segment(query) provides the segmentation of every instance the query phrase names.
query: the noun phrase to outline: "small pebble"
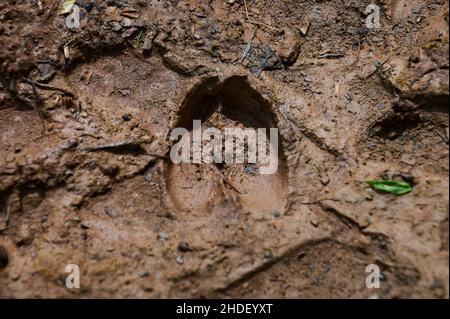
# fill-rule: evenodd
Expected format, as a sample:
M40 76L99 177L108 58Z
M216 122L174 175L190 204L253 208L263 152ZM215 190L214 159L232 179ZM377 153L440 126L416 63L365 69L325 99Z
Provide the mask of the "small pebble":
M269 250L270 251L266 251L265 255L264 253L264 258L268 260L272 260L273 259L273 255L271 251Z
M396 139L398 137L398 133L394 131L395 132L391 132L389 135L389 138L392 139Z
M191 250L191 249L188 243L186 242L182 242L178 245L177 249L181 252L187 252Z
M386 250L388 248L389 244L389 242L387 240L383 239L381 239L379 243L379 247L382 249Z
M315 227L316 229L319 225L319 222L317 218L313 217L312 217L310 221L311 225Z
M377 105L377 109L380 110L386 109L385 108L385 107L384 103L378 103Z
M209 30L210 34L213 35L217 33L217 29L215 27L211 27Z
M95 6L91 3L86 3L85 2L84 7L87 12L90 12L94 7Z
M281 214L279 211L274 211L273 210L272 215L274 218L278 218L282 215Z
M105 211L105 212L108 216L113 217L113 210L111 208L107 207L106 207L104 211Z
M128 114L123 114L122 116L122 120L125 121L130 121L132 117L131 115L127 113Z
M164 232L160 232L158 236L158 240L165 241L169 239L170 237L170 235L168 233Z
M153 174L149 173L144 175L144 179L146 183L151 183L152 179L152 175Z
M128 18L124 17L120 22L120 25L124 27L130 27L132 24L131 20Z

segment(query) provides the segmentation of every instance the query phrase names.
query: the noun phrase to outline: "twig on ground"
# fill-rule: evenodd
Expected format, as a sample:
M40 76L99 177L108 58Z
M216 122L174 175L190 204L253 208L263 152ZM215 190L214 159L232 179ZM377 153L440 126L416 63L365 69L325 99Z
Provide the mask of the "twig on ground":
M31 84L33 92L35 103L31 102L33 108L35 112L39 118L44 131L44 135L47 130L45 120L39 108L39 106L43 104L43 100L42 99L37 91L35 82L31 79L31 74L29 80Z
M23 82L24 81L41 89L54 91L58 91L62 93L71 97L74 97L75 95L74 93L66 89L57 87L51 85L45 84L31 80L27 78L23 78Z
M399 95L395 87L392 83L389 78L386 74L387 71L383 70L384 65L388 62L390 58L389 58L381 64L379 61L376 61L372 64L375 66L375 70L367 77L367 79L371 77L373 74L377 74L381 81L384 87L391 92L391 94L395 97L399 97Z
M248 20L250 20L249 15L247 2L248 1L244 0L244 6L246 14L247 21Z
M159 159L163 159L166 160L168 156L157 154L149 153L144 149L141 147L141 143L138 142L132 139L127 139L122 141L93 146L90 146L82 148L83 151L93 152L100 151L104 151L123 148L132 147L140 147L144 151L146 155L152 156Z
M438 130L440 129L435 128L434 131L440 136L444 143L445 142L447 144L449 144L449 140L446 135L445 135Z
M215 170L220 176L225 185L227 186L234 191L239 194L242 194L227 178L221 170L215 165L213 165L213 166Z
M344 55L340 53L329 53L327 54L318 55L320 56L317 58L322 59L335 59L344 57Z
M242 63L245 59L250 53L252 49L253 45L253 41L256 31L257 30L255 30L250 38L250 39L247 44L246 48L239 62Z

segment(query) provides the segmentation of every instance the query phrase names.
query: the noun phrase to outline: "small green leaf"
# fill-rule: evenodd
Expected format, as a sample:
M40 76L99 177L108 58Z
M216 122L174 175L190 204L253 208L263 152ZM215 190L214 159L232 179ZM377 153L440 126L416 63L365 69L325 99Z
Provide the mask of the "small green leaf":
M373 180L371 181L367 181L368 184L374 189L380 191L382 191L400 196L408 193L412 191L412 188L410 184L406 182L402 181L393 181L377 180Z
M58 12L58 14L63 15L70 12L72 8L75 4L76 0L65 0L60 6Z
M138 48L140 44L142 37L143 33L143 29L142 31L141 29L136 38L136 47Z

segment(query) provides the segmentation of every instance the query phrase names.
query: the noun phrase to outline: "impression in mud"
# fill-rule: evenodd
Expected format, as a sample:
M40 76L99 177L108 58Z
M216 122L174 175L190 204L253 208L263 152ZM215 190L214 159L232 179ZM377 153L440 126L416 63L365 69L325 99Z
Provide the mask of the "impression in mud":
M350 298L355 299L448 298L449 214L449 123L449 57L448 0L343 1L205 0L156 1L152 0L0 0L0 298L151 298L191 298L203 300L225 299L224 304L235 299ZM188 307L193 303L181 301L183 314L214 317L212 309Z
M258 167L255 171L263 175L275 174L278 169L278 128L270 128L270 139L267 146L267 128L261 128L256 129L250 128L225 128L223 132L220 129L212 127L202 131L201 126L201 120L193 120L192 145L191 144L191 135L187 129L183 128L177 128L173 130L170 136L170 141L180 140L172 146L170 157L173 163L177 164L181 163L208 164L254 164Z
M207 78L199 82L189 91L183 104L174 129L168 133L171 141L170 158L167 173L167 189L173 203L179 214L188 212L205 216L220 211L233 211L240 210L260 216L283 213L286 204L287 184L285 159L283 155L282 138L273 106L265 100L257 90L250 85L246 77L233 76L222 81L215 78Z

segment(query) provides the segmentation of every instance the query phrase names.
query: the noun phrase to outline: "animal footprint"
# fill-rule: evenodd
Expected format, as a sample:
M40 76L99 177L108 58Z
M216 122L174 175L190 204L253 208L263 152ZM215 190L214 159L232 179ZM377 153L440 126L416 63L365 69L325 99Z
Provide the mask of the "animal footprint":
M280 135L276 129L277 120L269 102L264 99L248 82L246 77L234 76L222 82L215 78L204 81L195 86L188 94L182 106L177 125L184 134L179 134L178 139L172 148L173 154L179 155L184 151L184 163L170 163L167 172L167 188L173 203L178 210L194 214L206 214L216 207L231 204L235 208L263 216L276 212L280 213L284 211L287 192L287 170L282 150L278 148ZM199 138L208 132L222 133L221 137L213 139L213 146L218 148L219 159L213 162L214 148L207 149L209 140L195 144L195 135ZM226 137L231 132L246 132L250 134L228 147ZM235 153L234 161L226 161L231 149ZM257 137L257 152L247 152L251 150L255 151L255 145L250 138ZM196 156L196 149L202 151L203 157ZM192 145L182 149L179 145ZM205 159L205 154L211 157L209 161ZM251 154L257 154L256 162ZM241 160L237 160L239 155Z

